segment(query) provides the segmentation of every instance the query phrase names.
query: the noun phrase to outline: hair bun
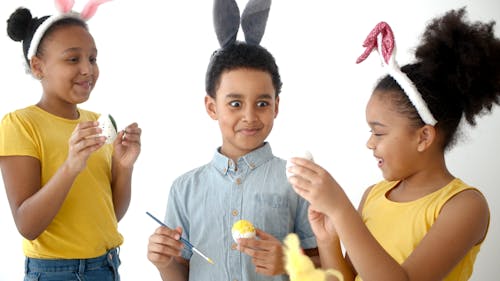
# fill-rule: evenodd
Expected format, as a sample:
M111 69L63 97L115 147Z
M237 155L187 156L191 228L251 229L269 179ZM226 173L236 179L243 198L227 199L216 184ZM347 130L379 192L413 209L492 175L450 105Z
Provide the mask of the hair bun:
M13 12L7 22L7 31L8 35L12 40L17 41L22 41L25 39L33 19L31 12L25 8L19 8L14 12Z
M466 11L464 7L458 10L451 10L442 17L433 20L428 26L423 36L422 41L415 54L417 59L421 65L421 74L433 83L432 88L448 102L457 101L461 106L467 120L471 124L475 124L474 115L479 114L484 109L490 110L493 103L498 103L499 85L499 40L495 38L493 30L494 22L485 23L479 22L470 22L465 19Z

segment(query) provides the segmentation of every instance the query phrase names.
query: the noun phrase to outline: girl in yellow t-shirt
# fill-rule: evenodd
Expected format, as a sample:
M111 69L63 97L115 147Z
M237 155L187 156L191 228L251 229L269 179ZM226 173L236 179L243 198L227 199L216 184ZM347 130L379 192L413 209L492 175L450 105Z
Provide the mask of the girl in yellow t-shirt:
M16 226L24 238L23 249L26 256L26 280L80 280L119 280L118 268L119 260L117 248L122 244L123 238L117 229L117 224L129 207L133 166L140 152L140 142L141 130L135 122L119 133L112 144L106 144L106 139L97 121L99 114L78 108L78 104L87 101L99 75L99 70L96 62L97 48L86 24L95 11L99 2L91 0L82 13L71 12L72 1L58 1L59 14L39 18L33 17L27 8L18 8L8 20L8 34L14 41L22 41L23 53L32 75L40 81L43 91L40 101L36 104L7 114L0 123L0 165L8 198Z
M388 74L378 82L366 106L366 119L372 133L366 145L371 149L385 180L367 189L357 212L343 190L327 171L310 161L298 158L290 159L294 164L288 171L294 174L289 179L295 191L310 202L309 220L317 238L322 267L341 270L345 280L427 280L463 281L470 278L476 256L488 230L489 212L487 201L479 191L452 175L446 166L444 154L456 142L456 132L462 116L473 126L476 115L482 113L483 109L490 110L500 97L500 40L494 36L493 23L469 23L465 18L465 8L448 12L430 22L416 51L416 62L399 68L394 57L395 46L392 31L386 22L379 23L365 41L366 52L357 60L362 61L377 47ZM343 256L341 244L345 247L346 257Z

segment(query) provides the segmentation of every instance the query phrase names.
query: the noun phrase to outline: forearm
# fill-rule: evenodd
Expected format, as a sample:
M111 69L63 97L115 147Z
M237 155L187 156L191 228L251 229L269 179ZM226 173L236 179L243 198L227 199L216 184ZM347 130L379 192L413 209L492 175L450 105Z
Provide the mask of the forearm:
M329 214L333 220L338 234L357 273L364 281L377 280L384 280L388 281L395 280L408 280L407 274L400 264L390 256L372 235L362 220L359 214L344 194L344 204L340 204L342 207Z
M19 205L17 208L13 208L13 215L19 232L28 240L34 240L49 226L59 211L67 196L79 172L73 171L64 163L46 184L38 191Z
M183 262L179 262L175 259L173 259L168 265L168 266L162 268L158 267L157 268L163 281L187 281L189 276L189 266L188 264Z
M119 165L113 165L112 170L112 181L111 185L112 189L113 203L116 217L119 222L123 217L127 211L130 203L131 197L131 183L132 179L133 167L128 168L122 167L117 166Z
M337 270L341 272L343 276L345 281L354 280L355 276L350 266L347 262L343 254L340 242L337 238L336 240L331 243L322 244L318 243L319 255L320 256L321 268L325 269L332 269Z

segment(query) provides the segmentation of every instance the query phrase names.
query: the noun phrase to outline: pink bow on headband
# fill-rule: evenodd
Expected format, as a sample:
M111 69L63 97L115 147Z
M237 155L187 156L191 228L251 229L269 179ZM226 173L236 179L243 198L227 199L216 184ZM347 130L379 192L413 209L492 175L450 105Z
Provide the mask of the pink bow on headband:
M80 15L82 19L87 20L91 18L95 13L100 5L107 2L112 1L110 0L89 0L89 1L85 6ZM67 13L71 12L75 2L74 0L55 0L55 4L57 9L62 13Z
M380 52L386 63L388 65L393 52L395 44L394 41L394 36L392 30L389 25L385 22L379 22L369 34L363 43L363 47L366 48L364 52L356 61L357 64L365 60L370 54L378 45L377 40L378 35L381 34L382 37L381 46L378 46Z

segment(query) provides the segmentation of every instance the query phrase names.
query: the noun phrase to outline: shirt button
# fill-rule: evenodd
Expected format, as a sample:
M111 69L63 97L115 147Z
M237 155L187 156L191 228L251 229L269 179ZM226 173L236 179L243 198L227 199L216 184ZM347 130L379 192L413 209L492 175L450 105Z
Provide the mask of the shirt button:
M237 248L237 244L236 243L232 243L231 245L231 249L234 250L238 249Z
M236 179L236 184L240 185L241 183L241 179L239 178Z
M233 209L231 213L233 216L237 216L239 214L238 210L234 209L234 211Z

